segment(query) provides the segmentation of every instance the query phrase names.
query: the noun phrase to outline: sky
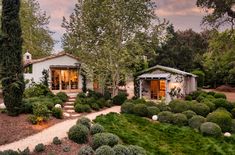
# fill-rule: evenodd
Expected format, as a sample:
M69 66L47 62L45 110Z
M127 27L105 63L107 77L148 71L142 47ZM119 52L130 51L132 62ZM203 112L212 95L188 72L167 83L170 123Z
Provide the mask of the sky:
M205 13L202 9L197 8L196 4L196 0L155 0L157 5L157 9L155 11L156 15L162 19L164 18L170 21L174 26L176 30L184 30L192 28L195 31L199 32L202 30L200 25L202 18ZM54 48L54 52L58 52L62 51L61 42L61 38L63 34L65 31L61 26L63 17L66 17L67 20L69 16L73 11L74 7L77 0L37 0L40 4L42 10L46 12L51 18L49 27L51 31L55 32L56 33L52 36L57 42L57 43Z

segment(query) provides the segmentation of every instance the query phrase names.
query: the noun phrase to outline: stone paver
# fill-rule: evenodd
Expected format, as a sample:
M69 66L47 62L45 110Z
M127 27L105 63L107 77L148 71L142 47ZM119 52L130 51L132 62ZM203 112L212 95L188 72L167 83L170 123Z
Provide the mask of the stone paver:
M57 136L58 137L61 139L67 137L67 133L72 126L76 124L77 118L73 118L75 119L70 119L63 122L57 124L51 127L46 129L41 132L31 136L27 137L24 139L8 144L0 146L0 151L7 150L9 149L16 150L18 149L23 150L28 147L32 151L37 144L42 143L46 145L50 144L52 142L53 138ZM111 112L115 112L118 113L120 112L120 106L114 106L116 107L109 108L102 111L97 112L85 115L84 117L86 117L92 120L93 120L98 116L102 114L107 114Z

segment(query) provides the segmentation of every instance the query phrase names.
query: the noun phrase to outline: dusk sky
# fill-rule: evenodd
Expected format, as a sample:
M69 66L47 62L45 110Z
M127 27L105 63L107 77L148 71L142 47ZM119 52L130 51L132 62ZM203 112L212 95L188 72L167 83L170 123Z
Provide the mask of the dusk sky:
M201 28L200 24L202 18L205 13L202 9L197 8L196 4L196 0L156 0L157 5L158 7L155 12L157 16L161 18L165 18L174 24L176 30L178 29L183 30L191 28L195 31L200 32ZM64 34L64 30L61 26L63 16L65 16L67 19L72 12L73 12L74 6L77 1L78 0L38 0L41 6L41 9L47 12L47 14L51 17L51 21L49 27L55 34L54 33L53 38L59 42L55 45L54 50L57 52L62 51L61 44L61 39L63 32Z

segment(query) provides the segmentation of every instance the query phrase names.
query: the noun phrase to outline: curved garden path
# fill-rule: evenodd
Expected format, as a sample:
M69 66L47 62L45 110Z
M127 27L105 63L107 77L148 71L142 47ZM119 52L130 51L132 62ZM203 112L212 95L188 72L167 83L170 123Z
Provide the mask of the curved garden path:
M57 124L51 127L46 129L41 132L34 135L30 136L18 141L8 144L0 146L0 151L2 151L10 149L15 150L19 150L17 149L23 150L28 147L32 151L37 144L42 143L46 145L51 143L54 137L58 137L61 139L67 137L67 133L72 126L75 125L78 118L73 118L75 119L70 119L63 122ZM85 115L83 116L93 120L98 116L102 114L104 115L109 113L111 112L120 113L120 106L115 106L101 111Z

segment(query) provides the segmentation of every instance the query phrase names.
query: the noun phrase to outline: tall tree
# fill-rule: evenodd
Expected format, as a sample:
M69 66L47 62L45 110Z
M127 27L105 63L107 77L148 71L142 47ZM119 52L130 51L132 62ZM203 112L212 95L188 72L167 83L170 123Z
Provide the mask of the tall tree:
M231 26L231 29L234 29L235 23L235 14L234 7L235 3L234 0L197 0L197 6L200 7L207 9L208 13L209 13L208 15L204 17L202 23L207 24L216 28L218 28L223 25L228 24L232 25Z
M50 17L44 12L41 11L40 5L37 0L21 0L20 17L22 28L23 46L23 53L27 52L25 51L30 51L34 58L38 58L46 56L51 54L51 52L54 46L54 42L51 35L54 33L49 30L48 25L50 21ZM0 4L1 2L3 0L0 0Z
M66 33L64 34L63 41L64 49L73 53L76 53L94 74L97 74L100 80L105 80L101 83L105 83L106 79L111 79L112 93L114 97L118 92L118 86L120 81L129 74L131 73L131 66L141 61L143 57L143 50L132 51L134 44L133 39L137 34L137 33L146 31L149 27L151 21L154 17L154 4L149 0L138 0L134 1L116 0L117 1L109 0L93 0L95 1L88 0L84 1L80 0L76 6L74 13L70 16L70 20L66 22L65 18L62 26L66 29ZM133 46L129 48L131 44Z
M2 67L1 78L3 89L3 94L4 102L6 106L9 115L15 115L19 114L19 112L22 102L22 98L25 86L24 81L23 73L22 56L22 36L20 20L19 16L20 6L20 0L3 0L2 3L3 8L2 9L2 33L0 41L0 58Z

